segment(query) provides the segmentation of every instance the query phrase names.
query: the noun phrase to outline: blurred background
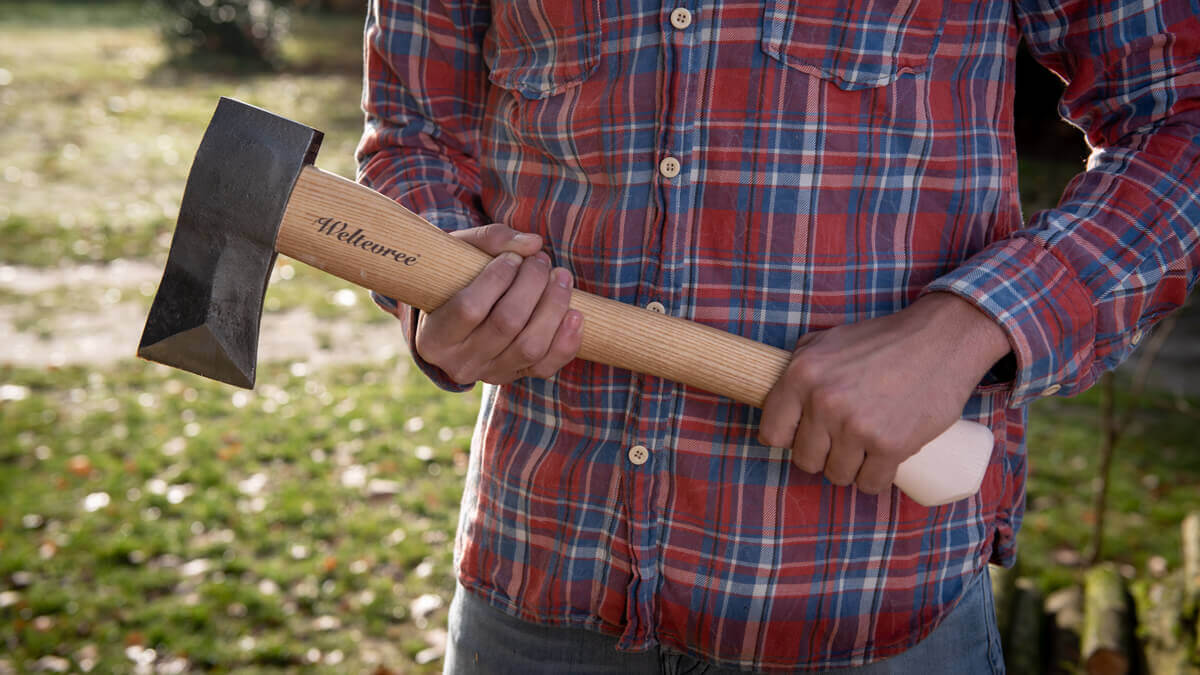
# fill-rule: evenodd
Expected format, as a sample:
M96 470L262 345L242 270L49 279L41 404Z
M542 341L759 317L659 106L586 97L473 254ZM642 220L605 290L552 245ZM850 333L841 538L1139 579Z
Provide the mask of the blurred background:
M397 327L356 288L282 257L267 294L257 389L242 391L132 358L159 279L191 159L219 96L233 96L326 131L321 168L352 177L360 114L362 0L0 0L0 532L0 672L186 673L190 671L440 673L446 609L452 590L452 539L477 395L445 395L410 368ZM1186 672L1196 655L1195 621L1200 535L1200 480L1200 317L1194 306L1157 330L1119 372L1080 398L1038 400L1029 437L1032 470L1019 567L995 581L1012 672L1073 672L1080 663L1144 672ZM1023 57L1017 78L1021 187L1026 214L1052 205L1087 155L1078 135L1054 111L1061 83Z

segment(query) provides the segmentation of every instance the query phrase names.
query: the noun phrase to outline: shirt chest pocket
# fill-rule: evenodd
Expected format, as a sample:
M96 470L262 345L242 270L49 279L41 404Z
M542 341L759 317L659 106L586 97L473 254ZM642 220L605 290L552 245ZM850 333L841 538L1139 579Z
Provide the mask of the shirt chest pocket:
M599 0L493 0L492 5L492 24L485 41L485 56L489 69L489 79L495 85L517 92L529 99L541 99L558 93L586 79L599 65L601 43Z
M764 52L792 68L830 81L846 91L889 85L902 75L926 72L937 46L946 20L946 0L811 0L807 2L793 2L786 0L768 0L765 4L761 41Z

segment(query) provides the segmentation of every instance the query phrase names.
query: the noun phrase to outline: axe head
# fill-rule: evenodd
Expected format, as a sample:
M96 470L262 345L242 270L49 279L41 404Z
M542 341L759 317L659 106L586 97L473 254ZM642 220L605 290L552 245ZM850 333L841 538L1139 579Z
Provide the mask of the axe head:
M248 389L254 386L259 327L266 287L275 259L275 239L294 185L303 167L314 161L323 137L322 132L235 100L222 97L199 147L189 174L162 281L155 295L138 350L138 356Z

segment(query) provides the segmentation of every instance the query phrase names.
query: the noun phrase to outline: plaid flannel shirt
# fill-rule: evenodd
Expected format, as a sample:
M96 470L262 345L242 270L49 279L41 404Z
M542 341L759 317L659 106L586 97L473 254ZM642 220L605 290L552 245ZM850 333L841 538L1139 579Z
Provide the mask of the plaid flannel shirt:
M963 416L990 425L997 442L979 494L938 508L923 508L895 490L875 498L792 467L788 451L756 443L760 411L670 382L576 360L554 377L486 387L471 456L456 548L457 573L464 586L509 613L546 624L581 626L618 636L623 649L664 645L728 666L787 671L859 664L897 654L930 633L989 560L1011 565L1024 500L1026 403L1041 395L1078 393L1127 356L1150 325L1183 302L1200 269L1200 48L1200 4L1195 0L859 0L660 2L645 0L376 0L365 32L365 133L359 149L360 179L449 231L497 221L544 236L553 263L570 268L580 289L640 306L658 302L667 312L789 350L803 333L896 312L927 291L948 291L967 298L1006 329L1015 356L1008 378L980 385ZM1085 132L1094 151L1057 206L1023 222L1018 200L1012 114L1014 54L1022 37L1039 60L1067 80L1062 113ZM414 313L382 297L377 300L403 319L411 343ZM440 371L417 360L443 387L456 388Z

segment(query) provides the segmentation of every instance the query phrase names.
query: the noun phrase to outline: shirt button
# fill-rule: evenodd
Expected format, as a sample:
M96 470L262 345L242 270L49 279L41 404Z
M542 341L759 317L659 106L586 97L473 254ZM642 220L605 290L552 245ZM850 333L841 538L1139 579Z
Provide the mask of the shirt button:
M1137 346L1144 337L1144 331L1138 329L1131 338L1131 346Z
M642 465L649 459L649 452L647 448L641 445L636 445L630 448L628 455L630 462L636 465Z
M680 173L681 167L680 163L676 158L668 156L664 158L660 161L659 168L660 174L668 179L676 177Z
M687 8L677 8L671 13L670 18L671 23L676 29L683 30L690 26L692 21L692 14Z
M652 301L646 305L646 309L659 314L666 314L665 306L661 303L656 301Z
M1052 396L1057 393L1061 390L1061 385L1057 384L1053 384L1048 387L1042 392L1042 396Z

